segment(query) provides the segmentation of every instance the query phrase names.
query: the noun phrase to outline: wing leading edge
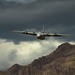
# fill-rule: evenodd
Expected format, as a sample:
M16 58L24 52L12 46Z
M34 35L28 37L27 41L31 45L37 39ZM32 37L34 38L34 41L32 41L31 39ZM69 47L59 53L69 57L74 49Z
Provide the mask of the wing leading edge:
M70 34L55 34L57 33L53 34L50 33L43 35L49 37L51 36L56 37L66 36L70 36Z
M26 31L28 32L24 31L21 31L13 30L13 32L18 32L22 34L31 35L35 35L33 36L38 35L34 32L30 32Z

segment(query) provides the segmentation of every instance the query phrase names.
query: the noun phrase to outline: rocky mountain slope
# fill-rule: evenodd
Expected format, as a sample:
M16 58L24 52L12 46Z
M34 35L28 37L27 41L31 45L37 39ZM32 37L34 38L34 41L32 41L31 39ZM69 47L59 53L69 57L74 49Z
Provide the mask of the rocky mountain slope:
M0 71L0 75L75 75L75 45L72 45L68 43L63 43L65 44L60 45L55 51L50 54L46 56L44 56L40 58L35 60L30 64L26 66L21 66L17 64L14 65L6 71L2 72L4 71Z

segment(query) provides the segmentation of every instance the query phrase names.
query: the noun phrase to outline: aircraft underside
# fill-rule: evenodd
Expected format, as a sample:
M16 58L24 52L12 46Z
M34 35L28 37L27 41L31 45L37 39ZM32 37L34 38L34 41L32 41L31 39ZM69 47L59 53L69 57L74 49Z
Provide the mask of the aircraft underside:
M39 36L38 35L37 39L44 40L45 38L45 36L41 36L43 35Z

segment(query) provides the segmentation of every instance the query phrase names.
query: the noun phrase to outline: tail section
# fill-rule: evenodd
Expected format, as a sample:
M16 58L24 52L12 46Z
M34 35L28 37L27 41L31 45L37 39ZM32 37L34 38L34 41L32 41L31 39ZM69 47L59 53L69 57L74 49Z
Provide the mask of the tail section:
M46 32L45 31L45 29L43 25L42 33Z

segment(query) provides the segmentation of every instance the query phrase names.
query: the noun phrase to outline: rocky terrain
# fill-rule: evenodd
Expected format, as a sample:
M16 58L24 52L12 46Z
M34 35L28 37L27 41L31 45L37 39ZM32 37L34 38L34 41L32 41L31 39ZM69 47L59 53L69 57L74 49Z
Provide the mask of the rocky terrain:
M17 64L16 64L11 67L6 71L2 72L4 71L0 71L0 75L75 75L75 45L72 45L68 43L63 43L65 44L62 44L59 46L58 47L55 51L50 54L46 56L44 56L38 59L36 59L30 64L26 66L21 66Z

